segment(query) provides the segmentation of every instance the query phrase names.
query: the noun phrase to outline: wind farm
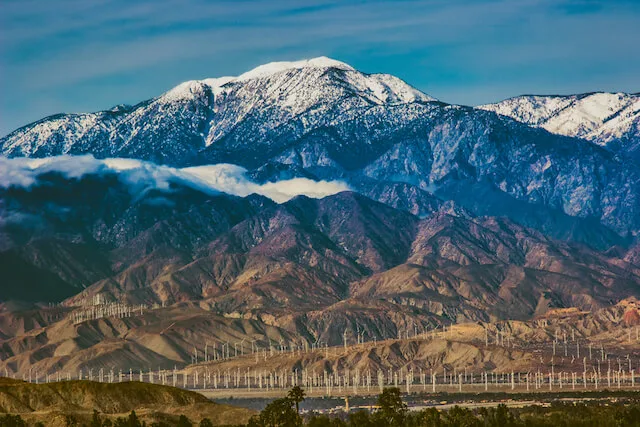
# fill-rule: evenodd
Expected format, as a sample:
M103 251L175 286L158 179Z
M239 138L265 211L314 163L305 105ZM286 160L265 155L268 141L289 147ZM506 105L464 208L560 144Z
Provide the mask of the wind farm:
M126 364L122 362L109 366L108 359L87 360L81 365L72 358L61 357L50 365L23 365L18 357L5 359L1 368L6 376L36 384L76 380L87 380L105 383L140 382L165 385L191 390L212 398L280 396L293 386L303 387L309 397L337 397L377 395L386 387L397 387L407 394L426 393L506 393L589 392L607 390L635 390L638 384L640 346L637 301L630 300L596 313L562 309L531 321L506 321L429 325L410 323L406 330L398 329L393 337L371 336L367 330L356 325L329 341L321 341L278 328L258 327L250 321L236 319L214 322L210 331L201 331L190 341L182 319L163 319L160 312L173 310L159 305L154 307L132 306L105 302L99 297L91 299L90 306L62 308L67 311L65 318L47 327L58 331L62 322L78 330L92 323L124 321L138 316L162 319L143 335L134 327L122 333L121 341L157 342L176 333L182 335L181 348L171 350L182 355L182 360L165 360L157 365ZM176 341L168 341L165 346L176 345ZM206 317L217 317L207 312Z

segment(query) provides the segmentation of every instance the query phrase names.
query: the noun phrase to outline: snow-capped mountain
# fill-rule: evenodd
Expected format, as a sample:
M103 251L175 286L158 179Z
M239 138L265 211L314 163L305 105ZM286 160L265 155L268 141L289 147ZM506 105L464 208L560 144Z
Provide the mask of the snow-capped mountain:
M511 98L497 103L484 105L479 108L498 113L530 125L543 128L553 133L568 136L582 138L607 148L614 152L640 160L640 95L636 94L598 92L578 95L562 96L542 96L528 95Z
M64 154L92 153L98 157L132 157L150 160L165 164L190 165L194 163L209 163L225 156L208 147L215 146L245 123L252 122L249 130L251 140L242 141L249 144L282 126L296 126L300 135L309 129L327 125L337 118L343 121L360 114L376 106L386 106L435 100L392 76L381 74L368 75L357 71L344 63L326 58L317 58L313 60L265 64L238 77L226 77L184 82L160 96L132 107L120 106L112 110L90 114L63 114L50 117L17 130L0 141L1 150L4 155L39 157Z
M186 82L158 97L131 107L123 106L99 113L53 116L24 127L0 140L0 153L6 156L48 157L53 155L90 153L97 157L128 157L179 167L230 162L248 169L250 177L260 182L296 177L344 180L354 189L389 204L391 193L403 198L392 203L421 216L431 213L435 205L433 194L441 200L453 200L476 213L509 216L524 223L557 230L566 217L587 218L623 234L640 232L640 175L636 169L600 147L580 139L555 135L490 111L442 103L390 75L362 73L341 62L323 57L305 61L266 64L242 75ZM547 209L543 224L532 220L531 211Z

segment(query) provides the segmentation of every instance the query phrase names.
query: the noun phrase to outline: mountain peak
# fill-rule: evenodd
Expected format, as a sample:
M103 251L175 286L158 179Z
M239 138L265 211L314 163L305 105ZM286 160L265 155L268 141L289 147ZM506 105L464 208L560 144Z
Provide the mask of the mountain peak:
M292 83L285 86L291 91L286 104L290 106L295 105L301 106L301 112L307 109L311 98L315 99L333 91L320 87L325 83L318 83L316 70L336 69L349 72L344 81L350 86L353 92L375 104L384 104L405 103L418 101L427 102L437 100L414 88L394 76L386 74L366 74L341 61L322 56L314 58L292 61L273 62L261 65L238 76L229 76L186 81L164 93L161 98L165 101L189 100L202 95L210 89L216 96L237 84L263 85L262 81L273 78L276 85L280 84L277 80L281 78L281 74L290 71L296 71L297 76L283 76ZM301 102L299 94L303 94L306 101ZM283 93L279 90L279 96L283 97ZM306 89L300 85L307 85Z
M213 78L208 78L201 80L194 80L186 81L167 91L163 96L165 99L176 100L190 97L205 85L210 87L215 93L219 92L223 86L229 83L240 82L267 77L288 70L299 70L307 68L313 68L317 69L332 68L348 71L355 71L357 70L346 63L324 56L314 58L292 61L286 61L272 62L258 66L257 67L238 76L228 76Z
M293 61L287 61L273 62L261 65L237 77L236 81L241 81L265 77L284 71L293 69L314 68L335 68L350 71L355 71L355 69L346 63L323 56L315 58Z

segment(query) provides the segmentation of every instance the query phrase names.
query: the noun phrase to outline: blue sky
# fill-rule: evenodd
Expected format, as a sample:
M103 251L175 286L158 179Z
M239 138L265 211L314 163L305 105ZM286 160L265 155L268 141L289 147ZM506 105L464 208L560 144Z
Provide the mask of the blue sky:
M382 72L396 75L429 94L447 102L475 105L525 93L573 93L599 90L640 92L640 1L522 0L333 1L329 0L212 1L192 0L0 0L0 135L52 113L102 110L120 103L134 103L158 95L185 80L239 74L265 62L291 60L325 55L346 62L363 72Z

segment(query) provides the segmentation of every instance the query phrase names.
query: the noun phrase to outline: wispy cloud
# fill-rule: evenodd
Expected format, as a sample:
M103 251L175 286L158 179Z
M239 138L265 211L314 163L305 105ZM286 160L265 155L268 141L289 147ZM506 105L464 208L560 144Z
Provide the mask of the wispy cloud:
M339 181L315 181L305 178L298 178L257 184L246 177L246 169L239 166L228 164L220 164L180 169L157 165L139 160L114 158L99 160L89 155L83 156L59 156L42 159L19 158L11 159L0 157L0 188L17 187L29 188L38 182L39 177L46 173L56 172L70 179L92 174L116 174L120 180L128 185L132 194L139 195L151 189L170 191L172 183L177 183L209 193L221 192L243 197L253 194L263 195L279 203L285 202L296 196L303 195L314 198L321 198L340 192L350 190L346 183Z
M389 72L446 101L475 104L525 92L608 90L640 91L640 57L632 54L640 37L640 3L634 1L524 0L332 1L328 0L220 1L188 0L57 0L4 0L0 14L1 86L0 134L48 113L102 109L121 102L135 102L156 95L183 80L239 74L264 62L328 55L368 72Z

